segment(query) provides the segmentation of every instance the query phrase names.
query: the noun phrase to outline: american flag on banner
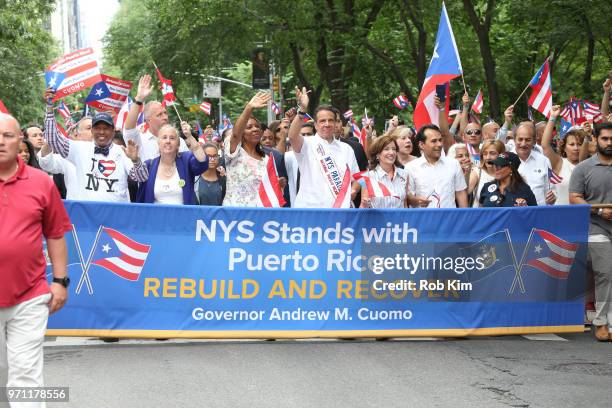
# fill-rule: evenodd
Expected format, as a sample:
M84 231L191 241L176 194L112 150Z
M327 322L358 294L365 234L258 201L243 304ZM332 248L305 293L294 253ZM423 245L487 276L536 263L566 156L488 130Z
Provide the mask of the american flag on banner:
M139 278L150 250L152 246L136 242L123 234L113 229L106 227L100 227L99 234L93 251L92 264L100 266L129 281L137 281Z
M124 104L132 87L132 83L131 82L112 77L102 74L101 77L103 80L93 86L91 91L85 102L91 106L100 111L114 110L115 112L119 112Z
M478 114L482 113L483 103L483 96L481 90L479 90L473 104L471 108L471 110Z
M74 123L72 119L72 115L69 109L64 103L63 101L60 101L57 110L60 115L63 119L65 126L69 127L73 125Z
M579 244L570 243L547 231L539 229L533 228L530 237L525 260L525 265L528 265L543 272L549 276L558 279L567 279Z
M350 109L343 113L343 117L348 120L350 120L353 116L353 111Z
M402 110L406 108L410 105L408 100L406 96L402 95L400 95L393 99L393 103L398 109Z
M528 101L529 105L531 106L548 118L550 115L550 111L552 107L552 89L549 60L547 59L532 79L529 84L533 91Z
M175 103L176 99L173 91L172 82L170 79L164 78L159 69L156 66L156 72L161 85L161 89L163 96L163 100L166 106L171 106Z
M47 85L57 90L53 100L55 101L89 87L101 81L101 76L94 52L92 48L87 48L78 50L63 56L52 63L46 70L47 72L58 73L53 78L64 78L58 83L48 83Z
M271 103L271 108L275 115L278 116L281 112L281 111L278 105L273 101Z
M273 208L283 207L286 203L279 183L279 179L276 171L276 167L274 157L270 152L266 166L266 170L263 175L260 184L258 194L259 203L263 207L275 207Z
M199 109L203 111L206 115L210 115L211 114L212 104L204 101L199 105Z

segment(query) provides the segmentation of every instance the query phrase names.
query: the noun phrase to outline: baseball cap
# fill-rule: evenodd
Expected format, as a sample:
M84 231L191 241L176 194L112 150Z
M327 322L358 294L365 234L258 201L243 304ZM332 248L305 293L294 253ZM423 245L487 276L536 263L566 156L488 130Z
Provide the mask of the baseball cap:
M111 116L107 113L97 113L92 119L92 127L97 125L97 123L102 122L106 123L110 126L114 127L114 122Z
M520 166L520 158L515 153L509 152L505 152L499 154L495 160L489 161L489 165L490 164L503 167L510 166L516 169Z

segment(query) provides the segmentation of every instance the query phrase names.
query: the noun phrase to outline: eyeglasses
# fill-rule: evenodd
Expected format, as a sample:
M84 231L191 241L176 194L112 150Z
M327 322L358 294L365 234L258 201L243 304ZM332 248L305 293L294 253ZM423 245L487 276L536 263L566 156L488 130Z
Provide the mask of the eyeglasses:
M217 155L206 155L209 159L213 160L217 160L219 157L218 153Z
M468 135L479 135L481 134L481 130L476 129L474 130L467 130L464 132Z

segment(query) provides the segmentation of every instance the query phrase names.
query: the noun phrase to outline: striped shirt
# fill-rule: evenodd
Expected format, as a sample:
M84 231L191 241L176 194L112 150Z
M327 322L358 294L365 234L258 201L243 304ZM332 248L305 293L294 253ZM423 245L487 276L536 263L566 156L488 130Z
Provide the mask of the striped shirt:
M135 164L128 158L121 147L112 143L109 147L109 156L94 152L95 142L87 141L75 141L67 138L59 133L53 112L46 112L44 137L54 151L75 165L76 173L76 182L74 188L79 190L77 194L82 200L91 201L129 202L128 177L137 181L146 181L148 177L148 171L142 162Z
M370 170L364 174L365 177L369 177L372 181L378 181L387 187L391 193L393 197L370 197L372 208L404 208L407 191L407 182L408 178L405 170L396 166L393 178L392 180L387 172L378 165L374 170Z

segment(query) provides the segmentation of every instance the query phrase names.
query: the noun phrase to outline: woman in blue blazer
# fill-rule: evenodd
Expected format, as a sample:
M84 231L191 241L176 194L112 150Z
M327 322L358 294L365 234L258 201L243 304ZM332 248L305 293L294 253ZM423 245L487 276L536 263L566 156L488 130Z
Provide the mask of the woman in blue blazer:
M179 137L177 129L171 125L163 125L158 132L158 143L160 156L154 159L145 161L145 166L148 171L148 180L140 184L137 196L137 201L142 203L177 204L196 204L194 189L194 179L208 168L208 159L200 144L194 151L179 152ZM186 134L191 138L190 129Z

